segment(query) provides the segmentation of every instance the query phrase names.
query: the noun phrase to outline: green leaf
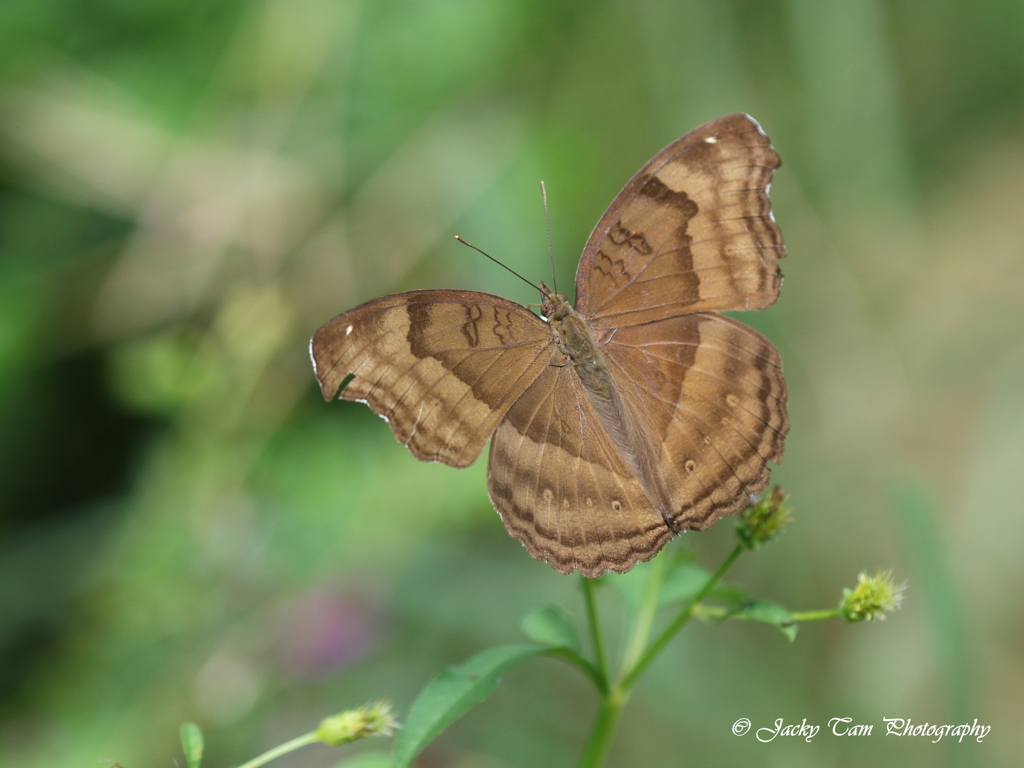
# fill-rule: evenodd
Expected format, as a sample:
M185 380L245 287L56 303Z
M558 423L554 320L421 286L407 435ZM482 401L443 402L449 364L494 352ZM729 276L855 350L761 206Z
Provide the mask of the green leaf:
M406 768L415 756L446 728L476 704L485 699L495 690L503 674L512 667L547 651L547 647L534 645L510 645L492 648L482 652L460 665L448 667L427 684L411 706L404 725L395 740L392 753L392 768Z
M625 574L606 574L601 578L601 582L608 581L617 589L631 609L635 611L640 609L652 575L652 560L638 564Z
M664 581L659 596L659 605L683 600L692 596L701 590L711 578L711 574L704 569L694 564L686 563L674 568Z
M751 601L739 607L738 611L733 615L775 626L792 642L796 637L798 626L791 614L784 606L768 601Z
M202 732L196 724L189 722L181 724L180 733L183 751L185 756L188 768L200 768L204 746Z
M709 572L695 563L695 555L691 550L681 549L673 552L664 552L658 557L668 557L659 591L658 600L659 606L682 601L694 595L702 589L711 577ZM614 575L611 580L633 610L638 610L647 592L651 574L651 561L638 565L628 573L621 575ZM720 583L713 588L709 597L717 598L731 605L746 600L746 595L737 587Z
M545 606L530 613L521 621L521 628L523 632L530 640L550 647L571 649L578 654L582 654L582 648L579 636L572 619L565 611L556 606Z
M745 589L741 586L737 584L723 581L718 583L711 591L708 597L724 603L729 606L738 606L748 601L748 597Z
M373 751L367 751L346 759L335 765L334 768L389 768L391 764L391 757L387 752Z
M674 567L665 577L659 595L659 605L681 602L698 593L711 578L711 573L694 563L684 562ZM719 582L712 589L707 598L716 600L732 606L748 601L746 593L740 586L727 582Z

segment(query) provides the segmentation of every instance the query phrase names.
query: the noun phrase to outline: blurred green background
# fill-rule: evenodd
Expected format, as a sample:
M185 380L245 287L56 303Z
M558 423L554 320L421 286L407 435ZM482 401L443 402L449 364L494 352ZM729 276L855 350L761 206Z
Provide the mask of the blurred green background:
M1024 572L1021 479L1024 469L1024 4L1017 0L768 1L236 0L3 0L0 4L0 767L53 768L115 760L127 768L172 765L181 720L196 720L208 735L207 766L227 768L312 727L323 715L382 696L404 709L432 673L493 643L516 641L521 614L548 601L580 615L577 583L532 560L504 531L485 494L485 462L463 471L416 462L365 406L321 401L306 356L307 339L322 322L362 301L397 289L470 287L533 303L532 290L450 238L457 232L537 281L549 271L538 180L547 181L559 280L568 286L586 235L619 188L659 148L702 122L736 110L756 116L784 159L771 193L789 249L782 298L772 309L742 316L779 345L791 391L791 435L776 479L791 493L796 521L778 543L742 559L730 577L795 610L832 606L861 569L889 568L909 585L904 608L881 625L805 625L793 645L769 627L744 623L689 627L635 691L613 751L612 766L1016 765L1024 743ZM543 659L510 673L494 698L459 722L423 758L423 766L566 766L576 759L597 701L579 675ZM993 726L984 744L888 737L761 743L729 733L735 719L825 722L840 715L881 727L882 717ZM684 540L713 568L732 544L727 521ZM304 749L280 765L327 768L363 747Z

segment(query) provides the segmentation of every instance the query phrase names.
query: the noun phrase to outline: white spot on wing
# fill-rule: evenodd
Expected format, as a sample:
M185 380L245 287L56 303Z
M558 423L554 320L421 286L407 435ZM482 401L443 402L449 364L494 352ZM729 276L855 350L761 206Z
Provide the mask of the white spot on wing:
M346 328L345 335L347 336L351 334L353 330L353 325L349 324Z
M315 376L319 377L317 369L317 362L314 356L313 351L313 340L311 337L309 344L308 350Z
M714 144L717 143L717 138L713 136L710 136L705 138L705 142L710 144Z

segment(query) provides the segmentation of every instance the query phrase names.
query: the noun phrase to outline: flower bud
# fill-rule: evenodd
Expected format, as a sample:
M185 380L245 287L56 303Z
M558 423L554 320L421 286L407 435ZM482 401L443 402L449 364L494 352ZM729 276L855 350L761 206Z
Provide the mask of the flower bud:
M370 705L345 711L323 720L315 732L316 739L330 746L335 746L375 735L390 736L399 725L391 710L391 705L384 700Z
M784 503L787 497L784 490L780 486L775 486L756 501L750 504L740 515L736 530L737 535L742 545L749 550L755 550L777 536L784 525L793 521L788 516L790 510Z
M858 585L853 589L843 589L843 597L839 607L843 618L850 622L884 620L886 613L896 610L901 604L906 584L896 585L892 577L891 571L879 571L871 577L865 572L858 574Z

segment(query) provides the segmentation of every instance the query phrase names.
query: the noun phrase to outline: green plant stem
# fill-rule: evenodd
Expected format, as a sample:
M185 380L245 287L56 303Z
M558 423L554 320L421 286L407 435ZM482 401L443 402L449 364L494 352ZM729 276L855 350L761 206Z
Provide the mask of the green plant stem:
M623 660L621 676L616 684L603 686L601 704L577 768L600 768L604 765L622 710L629 698L632 685L641 674L691 616L695 609L721 579L746 548L739 544L706 583L687 603L675 618L645 651L644 646L649 638L658 606L664 565L660 557L652 565L652 572L640 607L636 615L636 624ZM592 584L585 578L583 584L589 625L597 664L607 682L607 668Z
M709 579L702 589L690 599L673 621L666 627L635 664L626 671L619 684L620 688L627 691L676 633L688 620L691 616L695 607L705 598L746 549L741 545L737 545L715 573Z
M315 732L310 732L271 749L255 758L247 762L238 768L256 768L276 758L302 747L319 741Z
M598 617L593 580L581 576L589 629L594 655L594 662L600 679L598 687L603 697L609 693L609 674L600 624Z
M609 749L623 708L628 700L628 693L621 688L616 686L603 697L600 708L590 733L582 756L578 764L578 768L602 768Z
M794 621L801 622L815 621L839 617L843 614L840 608L834 608L832 609L825 609L814 611L793 612L791 615Z
M606 685L606 690L602 692L602 701L579 763L579 768L600 768L604 763L612 742L622 710L629 698L629 687L619 685L610 688ZM642 655L650 634L656 616L664 569L664 559L658 556L651 565L651 571L641 604L636 614L634 628L621 665L622 670L630 669ZM588 603L588 615L591 620L591 631L600 633L595 603Z
M692 614L699 618L704 617L719 620L729 619L742 620L750 620L750 617L721 606L699 604L693 607ZM808 622L840 617L843 613L839 608L797 612L790 614L794 622Z
M620 672L620 676L632 668L642 656L652 629L659 605L659 594L662 584L664 572L664 557L658 555L651 563L651 571L640 608L637 612L634 629L622 661Z

